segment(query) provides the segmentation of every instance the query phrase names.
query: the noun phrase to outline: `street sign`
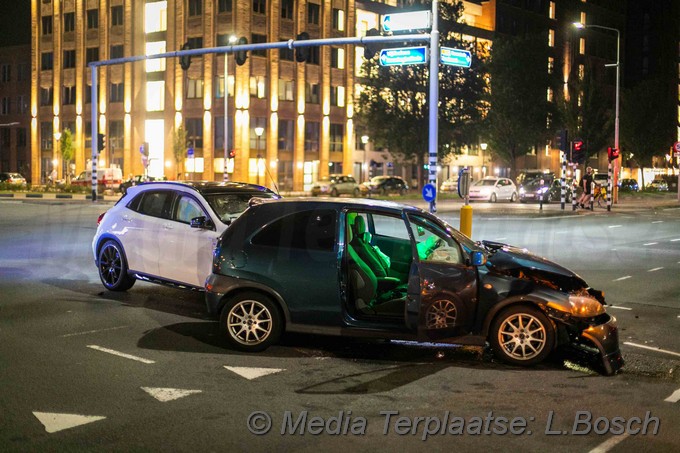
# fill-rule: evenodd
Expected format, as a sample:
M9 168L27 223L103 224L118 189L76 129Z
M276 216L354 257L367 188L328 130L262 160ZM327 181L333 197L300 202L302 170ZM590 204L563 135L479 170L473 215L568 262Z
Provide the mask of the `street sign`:
M432 184L427 183L429 184L424 185L422 192L422 194L424 201L429 202L433 201L436 197L436 187Z
M193 158L194 156L194 150L191 146L187 151L187 155L189 158Z
M418 47L397 48L389 49L382 49L380 53L379 60L382 66L404 65L411 64L423 64L427 62L428 56L427 46L420 46Z
M680 140L679 142L675 142L673 147L675 151L677 158L677 154L680 153Z
M471 52L465 50L457 49L446 47L440 47L440 62L444 64L463 67L471 67Z
M382 17L382 25L383 31L388 32L411 30L421 30L431 28L431 11L414 11L412 12L387 14Z

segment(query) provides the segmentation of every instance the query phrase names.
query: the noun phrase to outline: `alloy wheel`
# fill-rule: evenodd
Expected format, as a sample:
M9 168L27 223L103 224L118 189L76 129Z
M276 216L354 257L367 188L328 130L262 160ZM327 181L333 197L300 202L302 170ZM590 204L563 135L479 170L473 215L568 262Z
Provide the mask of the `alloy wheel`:
M427 312L426 319L426 329L440 329L455 326L455 323L457 315L457 311L454 302L447 300L438 300L431 305Z
M272 315L268 308L261 303L255 300L243 300L234 305L229 312L227 316L227 328L230 335L235 341L245 346L252 346L261 344L268 338L272 331L273 327Z
M503 352L513 359L522 361L534 359L540 354L546 346L547 335L546 328L540 320L531 314L520 312L507 317L503 320L498 331L498 343L503 348Z

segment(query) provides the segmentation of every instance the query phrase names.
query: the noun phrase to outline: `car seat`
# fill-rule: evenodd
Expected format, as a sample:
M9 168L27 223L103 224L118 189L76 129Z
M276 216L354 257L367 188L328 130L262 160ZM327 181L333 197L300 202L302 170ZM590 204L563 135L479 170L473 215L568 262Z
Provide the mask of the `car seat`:
M365 221L362 216L356 216L351 227L352 236L350 244L363 262L372 270L376 277L383 278L388 277L389 270L389 266L371 244L365 240L367 234L366 230Z

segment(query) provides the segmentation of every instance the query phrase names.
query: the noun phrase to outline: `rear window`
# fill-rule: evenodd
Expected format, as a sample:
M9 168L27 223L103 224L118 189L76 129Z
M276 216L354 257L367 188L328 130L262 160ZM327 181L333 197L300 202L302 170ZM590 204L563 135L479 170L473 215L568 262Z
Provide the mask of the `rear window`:
M335 210L312 210L294 213L278 219L253 236L251 243L254 245L311 250L328 251L333 251L336 242L336 232L337 214Z

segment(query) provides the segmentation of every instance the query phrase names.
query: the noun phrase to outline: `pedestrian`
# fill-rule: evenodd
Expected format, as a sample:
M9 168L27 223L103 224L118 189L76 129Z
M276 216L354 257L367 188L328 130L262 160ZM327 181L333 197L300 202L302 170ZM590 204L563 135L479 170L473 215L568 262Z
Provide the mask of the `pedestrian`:
M579 199L579 204L581 208L585 208L585 203L589 203L592 191L592 184L593 180L592 169L589 165L586 169L586 174L582 177L581 182L581 187L583 191Z

